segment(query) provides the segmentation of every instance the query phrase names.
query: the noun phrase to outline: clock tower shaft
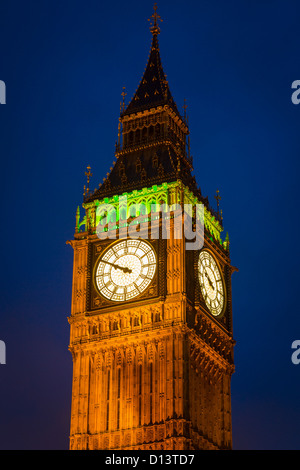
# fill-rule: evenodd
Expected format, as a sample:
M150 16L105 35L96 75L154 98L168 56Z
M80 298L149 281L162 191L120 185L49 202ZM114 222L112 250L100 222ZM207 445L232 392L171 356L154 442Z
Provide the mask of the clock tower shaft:
M197 303L189 285L194 284L197 261L194 253L186 250L184 238L177 238L173 228L175 219L171 219L170 232L166 240L158 240L161 246L157 247L159 268L164 274L164 280L160 278L160 295L131 304L90 311L89 296L91 273L92 251L102 249L98 237L81 232L71 243L74 249L74 270L70 345L74 367L73 378L70 449L134 449L151 450L172 449L176 450L197 449L231 449L231 425L230 380L233 369L233 343L231 334L222 326L208 316ZM228 262L226 253L222 253L224 261ZM211 249L212 243L205 242Z
M76 214L76 225L74 239L68 242L74 249L71 314L69 318L70 328L70 349L73 361L70 449L178 450L227 449L232 448L230 381L234 370L233 351L231 289L231 265L228 239L222 241L220 234L223 230L222 219L209 205L207 198L203 197L192 174L192 162L186 142L188 128L186 120L180 116L162 69L157 38L159 32L157 12L155 8L151 30L153 38L148 63L138 89L128 106L122 110L120 118L120 137L116 146L116 162L102 185L93 193L86 191L83 205L85 214L81 222L79 208ZM155 254L156 270L150 284L129 300L113 300L99 289L95 280L95 269L109 250L117 252L114 247L123 240L118 235L133 226L138 216L139 239L145 240ZM200 250L207 250L214 259L222 278L226 295L224 307L217 316L209 309L204 289L199 280L198 262ZM204 208L204 226L201 248L187 249L187 241L184 236L184 217L177 223L174 213L170 212L167 228L163 235L163 220L160 208L174 205L181 207L188 203L194 208L201 203ZM132 270L123 254L108 269ZM102 225L101 208L109 206L107 217ZM154 236L150 229L157 226L159 237ZM214 297L214 281L211 276L210 289ZM114 292L121 291L120 286L114 285ZM125 195L126 206L121 205ZM109 238L114 232L116 240Z

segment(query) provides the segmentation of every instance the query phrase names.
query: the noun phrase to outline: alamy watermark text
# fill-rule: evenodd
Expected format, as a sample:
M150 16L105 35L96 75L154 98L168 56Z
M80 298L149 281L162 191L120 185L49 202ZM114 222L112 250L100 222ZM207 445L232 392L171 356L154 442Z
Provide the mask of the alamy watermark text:
M4 81L0 80L0 104L6 104L6 86Z

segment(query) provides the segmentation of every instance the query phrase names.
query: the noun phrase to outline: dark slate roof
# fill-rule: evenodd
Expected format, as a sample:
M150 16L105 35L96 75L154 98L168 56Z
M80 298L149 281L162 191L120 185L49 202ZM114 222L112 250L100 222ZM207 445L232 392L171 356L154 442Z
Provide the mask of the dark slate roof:
M87 203L127 192L157 185L167 182L173 182L179 179L187 186L222 224L220 215L211 208L209 204L208 198L203 196L200 189L197 185L195 177L191 175L190 168L188 168L180 158L179 160L171 145L161 144L155 148L151 147L140 151L136 150L130 153L120 155L111 171L103 184L97 189L84 198L84 202Z
M135 93L132 99L121 116L123 116L154 107L167 104L172 107L175 112L180 116L175 102L171 94L163 69L160 56L157 34L153 34L153 37L148 61L143 76Z
M89 195L84 201L87 202L97 199L101 199L116 194L121 194L124 192L145 187L150 187L155 184L160 184L164 182L176 181L178 177L183 180L192 188L196 191L196 183L194 178L191 174L190 169L181 159L179 165L177 156L171 145L162 144L155 147L151 146L149 149L137 150L119 156L114 166L103 184L94 193Z

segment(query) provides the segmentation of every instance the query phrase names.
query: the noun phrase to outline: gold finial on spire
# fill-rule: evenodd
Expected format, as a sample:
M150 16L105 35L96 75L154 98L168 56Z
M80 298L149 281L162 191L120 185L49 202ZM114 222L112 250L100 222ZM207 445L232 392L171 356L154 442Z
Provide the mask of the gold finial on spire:
M80 209L78 205L76 212L76 220L75 229L75 233L78 233L79 231L79 227L80 213Z
M184 119L186 122L187 114L186 112L187 108L186 100L184 97L184 103L183 107L184 111Z
M125 86L123 86L123 90L121 94L122 98L121 102L120 103L120 117L125 110L125 97L127 94L125 91ZM120 146L121 138L121 127L122 127L121 123L121 119L119 117L118 130L118 136L116 144L116 150L119 150Z
M160 33L160 29L158 25L158 21L163 21L157 12L157 5L155 2L154 7L154 12L152 16L147 20L149 21L151 26L150 29L152 35L158 34Z
M218 213L220 214L219 202L221 199L220 195L219 194L219 190L217 190L216 193L217 193L216 196L214 196L217 202Z
M192 164L192 158L190 152L190 137L188 134L188 158Z
M184 111L184 120L187 126L188 126L189 120L187 112L187 109L188 107L186 103L186 99L184 97L184 103L183 107Z
M229 248L230 244L228 232L227 231L226 237L224 243L224 248L229 251ZM232 271L235 272L233 271L237 270L237 268L233 268Z
M121 111L122 113L125 109L125 97L127 94L125 91L125 87L123 87L123 90L121 94L122 98L122 101L120 105L121 107Z
M89 186L90 178L92 175L91 171L90 173L91 167L89 166L87 166L87 170L89 171L85 172L85 174L87 177L87 181L86 194L90 193L89 192Z

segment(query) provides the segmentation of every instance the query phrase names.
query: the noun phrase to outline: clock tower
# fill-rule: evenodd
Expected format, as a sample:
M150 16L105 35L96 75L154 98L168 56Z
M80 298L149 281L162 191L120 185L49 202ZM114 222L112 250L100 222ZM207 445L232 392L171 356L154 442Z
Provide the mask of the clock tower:
M74 255L69 347L73 361L70 449L162 450L232 449L230 377L234 371L233 352L231 286L231 275L234 269L231 265L228 236L222 240L223 222L219 210L213 210L199 188L193 175L193 163L189 148L189 130L186 117L181 115L173 98L161 64L158 40L160 19L155 8L151 23L152 42L146 68L136 91L128 105L122 104L119 121L119 130L113 163L107 176L94 192L89 190L90 166L87 172L88 184L84 191L83 216L77 208L74 240L67 242L73 247ZM184 230L186 218L167 208L181 208L191 206L190 221L196 227L197 208L201 207L202 221L201 241L191 249Z

